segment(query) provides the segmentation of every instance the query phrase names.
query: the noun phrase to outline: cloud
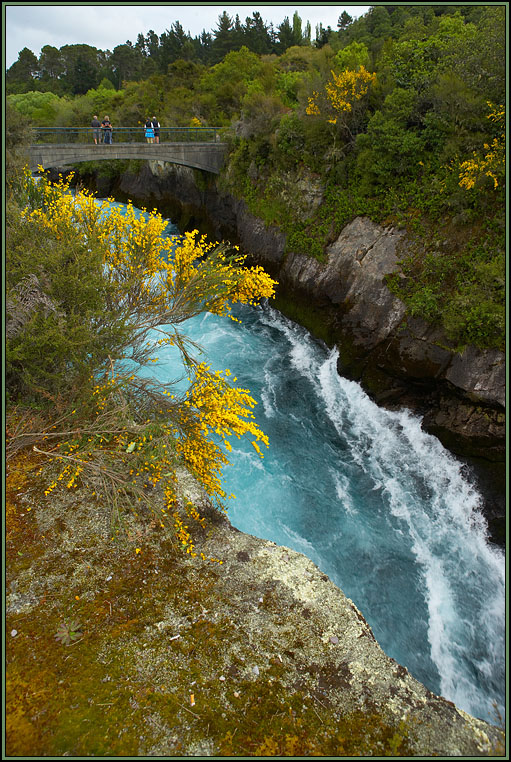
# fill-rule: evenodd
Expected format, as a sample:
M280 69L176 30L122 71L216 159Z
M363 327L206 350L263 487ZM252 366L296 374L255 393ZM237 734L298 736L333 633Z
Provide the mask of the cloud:
M355 18L366 12L370 6L272 5L169 5L156 6L146 5L121 6L117 5L58 5L50 6L34 5L30 6L16 5L5 6L5 65L8 69L17 59L20 51L26 46L39 57L41 48L47 44L59 48L67 44L88 44L103 50L110 50L128 40L135 44L138 35L153 29L159 36L177 20L192 37L200 35L203 31L214 32L218 26L218 19L224 10L233 18L238 14L242 23L257 10L266 23L280 24L286 16L291 20L296 9L304 25L310 20L313 39L318 23L336 29L338 18L344 9Z

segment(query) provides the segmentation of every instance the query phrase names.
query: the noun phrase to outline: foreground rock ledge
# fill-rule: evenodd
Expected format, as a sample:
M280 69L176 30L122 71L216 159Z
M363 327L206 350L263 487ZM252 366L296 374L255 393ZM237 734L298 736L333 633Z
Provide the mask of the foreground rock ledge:
M173 535L142 516L123 518L124 540L115 541L110 520L103 507L80 501L76 496L41 498L41 491L7 492L7 712L6 749L8 755L124 756L319 755L379 754L379 737L388 738L383 753L410 756L478 756L502 753L502 732L460 710L452 703L433 694L381 650L361 612L309 559L296 552L239 532L216 510L204 508L204 528L188 520L199 555L194 558L177 548ZM75 619L80 634L66 646L54 638L60 625Z

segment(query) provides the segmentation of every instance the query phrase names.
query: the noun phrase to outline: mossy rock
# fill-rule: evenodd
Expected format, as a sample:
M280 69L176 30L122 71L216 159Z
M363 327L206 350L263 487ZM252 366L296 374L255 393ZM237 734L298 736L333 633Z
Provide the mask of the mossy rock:
M305 556L235 530L224 515L202 501L203 528L187 519L196 541L196 557L182 552L170 527L164 530L140 509L139 515L125 514L116 530L105 507L77 494L54 492L46 498L33 458L20 458L9 466L7 495L6 750L9 756L281 756L481 755L497 751L502 736L497 729L464 713L420 684L380 649L365 619L351 601ZM54 636L71 619L81 626L67 645ZM182 480L182 504L189 498L201 505L201 497L192 480Z

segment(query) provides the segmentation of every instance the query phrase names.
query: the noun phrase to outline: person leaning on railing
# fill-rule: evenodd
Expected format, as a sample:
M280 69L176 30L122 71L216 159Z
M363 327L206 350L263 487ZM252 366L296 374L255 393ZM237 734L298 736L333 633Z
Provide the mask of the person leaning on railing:
M145 135L146 139L149 144L153 144L154 142L154 136L155 136L153 124L149 118L146 119L144 130L145 128Z
M101 142L101 131L100 133L101 124L98 119L97 115L94 115L92 120L91 125L93 129L93 138L96 145Z
M103 131L103 144L112 144L112 125L108 116L105 116L101 124L101 128Z
M160 125L158 121L155 116L153 116L151 122L153 127L154 133L155 143L159 143L160 137Z

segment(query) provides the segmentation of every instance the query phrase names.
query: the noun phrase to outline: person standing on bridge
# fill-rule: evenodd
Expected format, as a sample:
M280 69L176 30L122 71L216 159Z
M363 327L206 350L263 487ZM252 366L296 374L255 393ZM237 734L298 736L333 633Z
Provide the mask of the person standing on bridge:
M103 131L103 142L106 144L112 144L112 125L108 116L105 116L101 124L101 128Z
M147 140L147 142L151 144L154 143L154 130L153 125L150 119L148 118L147 117L145 124L145 136Z
M101 142L100 132L101 124L98 119L97 115L94 115L92 120L91 125L93 129L93 138L96 145Z
M160 125L158 121L155 116L153 116L151 121L152 121L153 130L154 130L155 143L159 143L160 129Z

